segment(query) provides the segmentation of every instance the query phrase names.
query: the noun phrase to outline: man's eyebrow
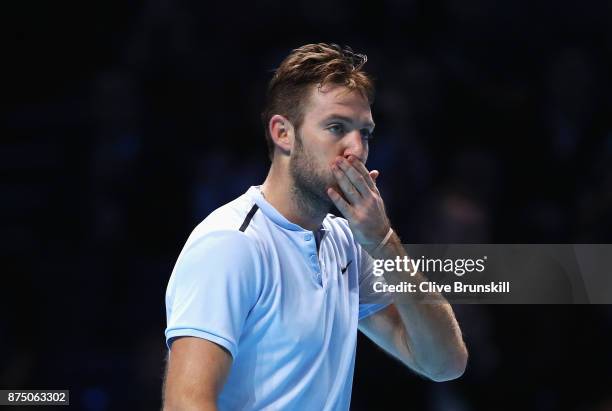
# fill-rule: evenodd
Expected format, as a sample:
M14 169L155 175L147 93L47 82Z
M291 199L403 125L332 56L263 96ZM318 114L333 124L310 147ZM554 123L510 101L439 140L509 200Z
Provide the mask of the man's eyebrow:
M336 119L339 120L352 124L354 123L352 118L343 115L337 114L331 114L331 115L324 117L326 118L322 121L325 122ZM368 122L363 125L368 128L373 129L375 128L375 124L372 122Z

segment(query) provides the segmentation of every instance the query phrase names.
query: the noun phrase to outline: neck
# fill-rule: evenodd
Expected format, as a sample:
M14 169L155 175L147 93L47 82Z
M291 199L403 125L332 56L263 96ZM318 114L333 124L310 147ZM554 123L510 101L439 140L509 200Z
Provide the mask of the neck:
M267 201L280 213L289 221L305 229L312 231L318 230L327 214L328 210L324 210L317 206L298 190L286 169L283 170L280 165L273 162L267 177L261 187L262 193Z

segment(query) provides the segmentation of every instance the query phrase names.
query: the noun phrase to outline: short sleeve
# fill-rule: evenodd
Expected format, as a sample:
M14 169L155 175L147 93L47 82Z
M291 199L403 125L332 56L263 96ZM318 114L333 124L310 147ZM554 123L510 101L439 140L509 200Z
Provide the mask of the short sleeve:
M386 307L393 302L393 296L388 292L376 292L374 286L376 282L386 283L383 276L376 276L374 273L374 267L373 260L369 254L358 245L357 252L359 256L360 263L359 270L359 320L367 317Z
M248 315L258 298L261 287L261 269L257 250L251 239L240 231L221 231L209 233L186 245L177 262L170 279L166 293L166 304L167 326L165 333L167 345L170 349L173 337L192 336L206 339L224 347L235 357L240 336Z

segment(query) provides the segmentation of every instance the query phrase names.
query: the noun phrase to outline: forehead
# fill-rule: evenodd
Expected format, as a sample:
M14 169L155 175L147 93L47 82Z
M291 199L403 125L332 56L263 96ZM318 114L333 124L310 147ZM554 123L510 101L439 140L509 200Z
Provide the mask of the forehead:
M373 123L370 107L367 99L357 90L351 90L344 86L334 85L327 85L321 88L314 84L311 88L308 102L305 111L305 119L321 120L330 115L339 115L352 118L357 121L364 123Z

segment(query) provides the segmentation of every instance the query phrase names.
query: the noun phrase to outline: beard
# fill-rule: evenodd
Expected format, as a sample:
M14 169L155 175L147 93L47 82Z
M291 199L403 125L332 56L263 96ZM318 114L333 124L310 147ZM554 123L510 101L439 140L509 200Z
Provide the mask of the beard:
M333 208L333 203L326 192L328 187L335 187L336 185L331 172L325 174L317 169L313 158L303 147L301 135L296 131L294 151L289 163L289 171L293 181L292 193L299 207L306 213L311 215L326 214Z

